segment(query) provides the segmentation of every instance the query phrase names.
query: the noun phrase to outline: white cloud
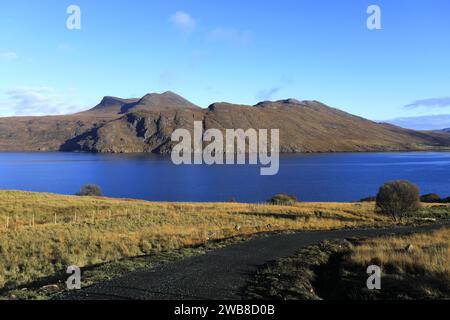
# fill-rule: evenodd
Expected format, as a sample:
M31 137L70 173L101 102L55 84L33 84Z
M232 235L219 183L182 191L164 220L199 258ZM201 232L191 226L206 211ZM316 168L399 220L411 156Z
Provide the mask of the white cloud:
M418 100L411 103L405 106L405 108L410 109L421 107L438 107L436 108L443 107L450 107L450 97L443 97L441 98L434 98Z
M251 42L251 36L250 32L246 31L242 31L234 28L217 28L207 33L207 39L213 41L224 42L236 46L248 46Z
M432 115L426 116L408 117L398 118L386 121L382 121L406 128L418 130L441 130L445 128L450 128L450 115L446 114L441 115Z
M256 98L261 101L262 100L264 101L271 100L274 95L278 93L281 89L280 87L272 87L274 88L260 90L256 95Z
M182 11L178 11L173 15L171 16L169 20L170 22L173 26L184 34L187 35L193 32L196 27L197 23L195 19L191 17L188 13Z
M53 88L45 87L37 87L33 88L29 87L23 87L9 90L2 92L2 99L0 103L0 113L4 116L20 116L31 115L35 116L46 115L55 115L76 113L84 109L79 102L76 93L73 89L70 89L65 92L59 92Z
M265 101L272 100L272 98L276 95L283 89L287 87L292 85L294 83L294 79L288 76L285 75L281 77L278 85L267 88L261 90L256 93L256 98L260 101Z
M18 59L18 55L15 52L11 51L8 51L4 52L0 52L0 60L9 61Z

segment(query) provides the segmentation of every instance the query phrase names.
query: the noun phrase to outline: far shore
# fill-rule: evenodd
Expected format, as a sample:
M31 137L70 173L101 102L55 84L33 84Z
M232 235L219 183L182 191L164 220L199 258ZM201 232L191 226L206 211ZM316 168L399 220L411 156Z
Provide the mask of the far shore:
M363 154L378 153L382 154L387 153L419 153L442 152L450 152L450 147L440 147L436 148L405 149L374 150L340 150L316 151L294 152L280 152L279 154L282 156L313 155L330 154L348 154L352 153L359 154ZM139 152L104 152L82 151L75 151L51 150L1 150L0 148L0 153L56 153L79 154L87 154L110 155L150 155L161 156L165 157L170 156L170 153Z

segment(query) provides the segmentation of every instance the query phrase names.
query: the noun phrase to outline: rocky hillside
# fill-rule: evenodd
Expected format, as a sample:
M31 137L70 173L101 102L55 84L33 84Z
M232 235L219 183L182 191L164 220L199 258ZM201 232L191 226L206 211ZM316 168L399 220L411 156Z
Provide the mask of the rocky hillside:
M254 106L237 105L226 103L215 103L204 110L170 91L162 94L149 94L140 99L124 99L112 97L105 97L100 104L88 111L72 115L51 117L26 117L0 118L0 151L75 151L121 153L142 152L169 153L173 145L170 140L171 133L178 128L184 128L192 131L194 121L203 121L205 128L231 129L235 128L280 129L280 151L285 152L322 152L436 150L450 147L450 134L445 132L423 132L404 129L392 125L376 123L327 106L317 101L298 101L293 99L271 102L262 102Z

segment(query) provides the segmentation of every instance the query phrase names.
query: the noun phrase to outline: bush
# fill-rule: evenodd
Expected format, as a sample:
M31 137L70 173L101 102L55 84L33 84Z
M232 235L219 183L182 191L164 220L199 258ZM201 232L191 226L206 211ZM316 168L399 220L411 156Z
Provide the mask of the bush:
M412 215L419 210L420 206L419 188L415 185L407 181L400 180L386 183L381 187L377 195L376 202L377 209L383 213L391 215L396 220L403 217Z
M79 196L102 196L102 192L99 186L91 184L89 184L81 187L80 192L75 195Z
M374 202L376 201L376 197L374 196L370 197L369 197L361 199L360 202Z
M441 203L450 203L450 197L446 197L448 198L441 199L440 202Z
M298 200L296 196L283 194L277 194L268 200L269 203L276 205L290 205L294 204L299 201Z
M440 196L438 194L432 193L430 194L428 194L424 195L420 198L421 202L428 203L438 203L442 201Z

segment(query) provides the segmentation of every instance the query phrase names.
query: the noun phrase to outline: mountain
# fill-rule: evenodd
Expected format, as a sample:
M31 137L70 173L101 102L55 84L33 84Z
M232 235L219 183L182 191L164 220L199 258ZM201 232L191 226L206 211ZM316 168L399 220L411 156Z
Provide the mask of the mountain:
M387 124L379 124L360 117L355 116L331 107L317 101L299 101L292 99L272 102L262 102L253 107L233 105L225 103L213 104L206 115L205 120L205 127L232 128L238 127L259 129L266 128L280 128L280 151L285 152L330 152L412 150L417 150L449 146L450 140L450 135L409 130Z
M161 94L154 93L146 95L140 99L125 99L108 96L104 97L98 105L86 112L88 113L102 113L125 114L134 111L166 110L187 109L200 109L200 107L193 104L182 97L172 92L168 91Z
M172 92L169 91L162 94L147 94L141 99L133 103L128 104L123 106L121 112L125 113L133 111L139 111L158 110L162 111L167 110L192 109L201 109L200 107L195 105L182 97Z
M149 94L139 99L126 99L111 97L106 97L95 107L84 112L65 116L0 118L0 151L75 151L115 153L148 152L167 154L172 150L171 133L178 128L185 128L192 132L194 121L202 121L205 129L216 128L221 130L242 128L267 129L275 128L280 129L280 151L292 153L299 152L401 151L410 150L433 150L450 148L450 133L443 132L417 131L402 128L389 124L378 123L349 114L316 101L300 101L293 99L261 102L254 106L239 105L222 102L212 104L205 110L170 91L160 94Z
M107 96L102 99L102 100L99 104L87 112L103 112L107 111L118 114L121 112L123 106L138 102L140 100L138 99L124 99L115 97Z

